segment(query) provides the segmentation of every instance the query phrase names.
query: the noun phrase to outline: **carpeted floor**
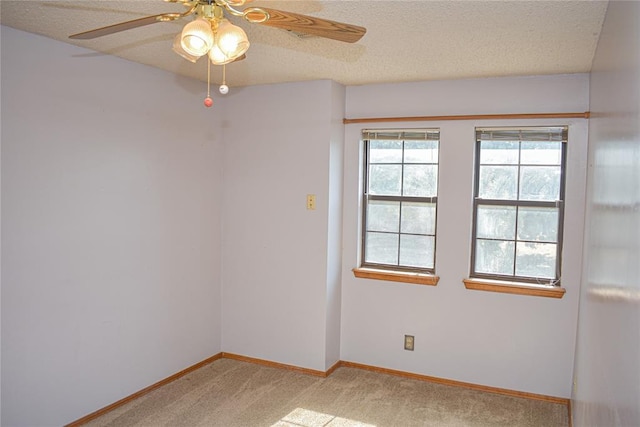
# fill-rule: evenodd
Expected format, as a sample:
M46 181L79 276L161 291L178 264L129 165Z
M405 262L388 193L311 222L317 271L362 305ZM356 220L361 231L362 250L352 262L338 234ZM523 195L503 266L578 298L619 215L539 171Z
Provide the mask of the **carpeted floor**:
M352 368L339 368L326 379L280 369L222 358L210 364L90 422L86 426L142 426L307 427L381 427L386 426L399 427L422 426L454 427L467 426L551 427L568 425L568 411L565 405L505 396L388 375Z

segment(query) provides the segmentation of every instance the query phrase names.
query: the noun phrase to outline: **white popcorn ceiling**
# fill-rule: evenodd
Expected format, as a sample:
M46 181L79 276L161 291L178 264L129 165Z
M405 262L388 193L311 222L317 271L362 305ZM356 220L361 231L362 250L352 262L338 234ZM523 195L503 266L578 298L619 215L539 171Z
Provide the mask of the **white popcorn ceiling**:
M231 16L231 21L245 29L251 44L246 60L226 66L227 84L237 86L328 79L347 85L468 78L589 72L608 2L579 0L535 1L305 1L256 1L248 6L264 6L364 26L368 32L358 43L352 44L314 37L300 38L286 31L253 24ZM159 23L91 40L68 40L68 35L154 14L184 11L184 6L159 0L72 1L0 0L0 22L4 25L87 48L101 54L112 55L205 81L207 64L204 58L193 64L179 57L171 49L173 39L190 17L169 23ZM212 68L212 80L220 81L221 67ZM82 61L81 55L73 60Z

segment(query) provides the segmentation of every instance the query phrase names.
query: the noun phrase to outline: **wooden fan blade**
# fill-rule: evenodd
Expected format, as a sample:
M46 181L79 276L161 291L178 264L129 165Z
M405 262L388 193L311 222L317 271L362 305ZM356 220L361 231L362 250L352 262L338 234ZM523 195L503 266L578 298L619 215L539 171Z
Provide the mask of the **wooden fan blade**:
M152 24L158 22L162 22L166 15L167 14L160 14L137 19L116 24L79 33L69 36L70 39L91 39L115 33Z
M262 15L258 13L252 18L253 12L249 11L245 16L248 21L264 25L292 31L336 40L350 43L354 43L360 40L366 32L366 28L354 25L299 14L261 7L260 9L266 11L269 15L269 19L263 22L259 22Z

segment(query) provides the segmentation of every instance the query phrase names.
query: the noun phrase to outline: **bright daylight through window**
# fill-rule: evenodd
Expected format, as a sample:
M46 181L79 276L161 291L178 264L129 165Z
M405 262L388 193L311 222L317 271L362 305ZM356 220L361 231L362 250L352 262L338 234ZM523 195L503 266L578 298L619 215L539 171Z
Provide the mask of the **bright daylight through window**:
M565 165L567 134L567 127L529 127L525 128L476 128L476 156L471 277L532 283L559 285L561 260Z
M438 171L439 129L421 129L419 130L363 130L365 155L363 209L362 267L368 267L399 271L415 271L433 274L435 262L435 238Z

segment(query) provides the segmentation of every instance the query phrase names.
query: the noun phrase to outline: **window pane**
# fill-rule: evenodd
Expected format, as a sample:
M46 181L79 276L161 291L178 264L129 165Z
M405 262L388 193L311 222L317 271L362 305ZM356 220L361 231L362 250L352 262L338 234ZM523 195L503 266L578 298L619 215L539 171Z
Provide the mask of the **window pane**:
M478 238L501 239L514 239L516 227L516 208L511 206L497 206L479 205L477 209L477 226L476 235Z
M426 234L435 235L436 211L436 203L415 203L406 202L402 203L401 226L401 233Z
M375 195L400 195L401 185L402 165L370 165L369 193Z
M520 172L520 200L535 200L552 201L559 200L560 190L560 176L561 170L560 166L543 166L533 167L522 166Z
M516 253L516 275L532 277L548 278L551 279L555 278L556 244L544 243L534 243L518 242Z
M558 234L558 208L519 207L518 212L518 239L522 240L548 242L556 242Z
M475 266L475 272L479 273L513 275L514 259L514 242L510 241L502 241L486 240L476 239Z
M480 164L517 164L519 157L519 141L481 141L480 160Z
M518 166L481 166L479 173L479 186L478 197L487 199L517 200L517 178Z
M568 127L527 127L522 128L510 127L476 128L477 156L475 163L477 177L474 207L473 265L471 275L478 273L493 276L505 276L517 280L535 283L540 279L546 284L560 274L557 254L561 249L562 225L561 221L563 205L557 203L563 196L562 180L565 166L564 162Z
M369 158L370 163L402 163L402 141L369 140L370 147Z
M430 236L400 235L400 264L406 266L428 268L434 268L434 237Z
M396 265L398 264L398 234L379 233L373 232L367 232L366 235L366 249L365 247L366 257L365 262Z
M562 149L561 142L553 142L537 141L533 142L529 141L523 141L521 144L521 157L520 161L522 164L561 165L561 157Z
M432 197L436 195L437 189L437 165L404 165L404 178L403 195L406 196Z
M364 211L362 264L393 270L400 270L404 267L433 271L435 254L436 208L439 144L437 129L381 130L362 131L367 164L365 168Z
M405 163L438 163L438 141L406 141L405 146L404 159Z
M399 232L400 202L377 201L369 201L368 205L367 220L367 231L374 231Z

